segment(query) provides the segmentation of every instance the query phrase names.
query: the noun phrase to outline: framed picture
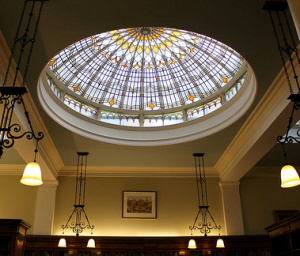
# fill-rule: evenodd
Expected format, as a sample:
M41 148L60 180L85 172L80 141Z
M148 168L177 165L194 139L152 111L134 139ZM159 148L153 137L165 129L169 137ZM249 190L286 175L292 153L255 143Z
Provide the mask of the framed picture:
M274 210L273 212L274 218L274 222L277 223L286 219L290 217L291 217L297 213L298 213L298 210Z
M133 191L123 191L122 210L122 217L125 218L132 218L151 219L155 219L157 218L156 197L156 192L154 191L137 192Z

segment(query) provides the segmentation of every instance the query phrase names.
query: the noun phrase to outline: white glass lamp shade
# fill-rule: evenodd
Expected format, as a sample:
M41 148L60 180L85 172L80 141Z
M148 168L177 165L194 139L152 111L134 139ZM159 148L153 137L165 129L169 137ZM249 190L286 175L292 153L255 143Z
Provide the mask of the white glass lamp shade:
M23 173L22 179L20 181L22 184L32 186L37 186L43 184L42 178L41 175L41 169L39 165L35 162L31 162L27 164Z
M219 238L217 241L216 246L216 248L225 248L225 247L223 239Z
M281 187L283 188L287 188L296 186L300 184L300 179L298 174L294 167L290 165L285 165L281 170Z
M196 243L194 239L190 239L188 244L188 248L191 249L197 249Z
M59 240L58 247L66 247L66 242L65 238L62 238Z
M92 238L91 237L88 241L87 246L87 248L95 248L95 240Z

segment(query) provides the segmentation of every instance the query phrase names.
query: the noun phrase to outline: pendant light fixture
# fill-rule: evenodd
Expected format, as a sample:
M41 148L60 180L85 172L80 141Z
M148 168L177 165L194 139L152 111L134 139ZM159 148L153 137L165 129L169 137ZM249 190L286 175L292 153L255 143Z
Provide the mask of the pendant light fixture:
M91 237L88 241L87 246L87 248L95 248L95 240L92 238Z
M58 247L63 248L67 247L66 244L66 239L64 238L62 238L59 240Z
M188 248L191 249L197 249L196 242L194 239L190 239L188 244Z
M281 170L281 187L286 188L292 187L296 186L300 184L300 179L298 174L294 167L290 165L285 165Z
M61 226L63 230L63 235L65 229L68 228L72 229L73 232L76 233L76 236L79 236L80 232L81 234L85 228L91 229L91 234L93 234L94 225L91 225L88 218L84 208L85 204L86 181L87 158L88 152L78 152L77 174L76 178L75 201L74 205L74 209L66 223L66 224ZM94 239L90 239L88 246L89 247L95 246L95 242Z
M23 173L23 175L20 181L22 184L30 186L36 186L41 185L43 184L41 172L41 168L40 168L39 164L36 163L36 158L38 150L37 149L37 144L36 146L34 160L34 161L27 164ZM38 144L38 141L37 142Z
M193 225L188 228L191 230L191 236L193 231L198 229L205 237L210 233L212 229L217 229L219 232L219 237L220 233L221 226L218 226L209 210L207 190L206 183L206 178L204 166L204 153L195 153L193 154L195 161L196 179L197 189L198 207L199 209L195 219ZM194 239L190 239L188 246L189 249L196 249L197 247L196 243ZM215 247L220 248L224 248L224 242L220 236Z
M219 238L217 241L216 246L216 248L225 248L225 247L223 239Z
M2 104L2 113L0 125L0 159L3 154L4 148L11 148L14 144L15 140L25 137L29 140L35 139L37 143L44 137L43 132L35 133L27 110L23 98L27 91L25 84L33 48L36 38L37 30L39 23L43 5L46 0L25 0L19 23L8 63L8 65L2 86L0 86L0 104ZM34 161L26 166L21 183L28 185L34 186L42 184L39 165ZM20 123L12 123L13 118L13 114L16 108L20 108L24 113L28 128L25 132ZM20 72L23 71L23 80L19 82ZM36 146L35 156L38 148Z
M281 170L281 187L285 188L292 187L296 186L300 184L300 179L298 174L294 167L293 167L288 163L287 156L285 149L285 144L300 143L299 136L300 138L300 132L299 128L296 133L297 133L298 138L290 134L292 124L294 117L294 112L299 110L300 106L300 87L296 70L296 65L300 65L300 60L298 51L287 16L286 12L287 6L287 2L277 1L267 1L264 5L263 9L268 11L277 43L277 45L285 73L285 75L289 88L290 92L290 96L288 98L292 103L293 105L290 117L289 118L287 129L285 136L277 136L277 142L281 144L283 149L283 153L285 160L286 164ZM285 57L287 57L291 66L293 80L291 81L285 61ZM292 86L292 84L295 84L298 91L297 93L294 93ZM296 58L296 62L294 61Z

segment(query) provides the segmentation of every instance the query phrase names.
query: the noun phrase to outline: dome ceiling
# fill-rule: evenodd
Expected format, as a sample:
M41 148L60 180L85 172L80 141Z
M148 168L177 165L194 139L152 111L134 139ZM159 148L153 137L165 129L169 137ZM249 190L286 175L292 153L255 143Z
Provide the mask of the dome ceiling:
M241 117L253 102L256 90L256 83L255 76L251 68L240 54L225 44L206 36L191 32L178 29L159 27L137 27L110 31L88 37L77 42L62 50L48 62L39 84L39 96L43 107L50 116L63 126L83 136L106 142L128 145L164 145L187 141L206 136L223 129Z
M242 66L244 60L236 51L220 42L206 36L183 30L159 27L139 27L115 30L95 35L76 42L63 50L48 63L55 77L66 87L88 103L95 103L101 106L122 110L139 111L147 111L158 110L163 111L188 105L200 101L217 92L233 78Z

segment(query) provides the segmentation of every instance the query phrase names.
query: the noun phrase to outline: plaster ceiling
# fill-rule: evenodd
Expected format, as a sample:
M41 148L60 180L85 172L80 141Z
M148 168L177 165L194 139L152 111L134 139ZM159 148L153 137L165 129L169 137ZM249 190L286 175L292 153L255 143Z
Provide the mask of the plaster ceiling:
M30 71L27 80L27 85L43 120L50 134L56 148L65 166L75 166L77 157L76 152L81 151L90 151L89 165L96 166L111 166L192 167L194 163L192 153L197 152L206 152L205 162L207 166L214 166L260 100L281 68L281 64L268 14L262 8L264 1L258 0L226 0L203 1L195 0L160 0L142 1L132 0L98 1L88 0L82 1L60 0L50 0L45 3L38 32L37 40L31 62ZM190 142L167 146L147 147L124 146L109 144L85 138L71 132L60 126L45 113L40 104L37 97L37 81L40 73L48 61L61 50L74 42L91 35L115 29L142 26L161 26L188 30L209 36L226 44L238 51L248 62L252 67L256 75L258 88L256 99L251 107L243 117L222 131L210 136ZM23 4L23 0L12 0L8 1L1 1L0 18L0 27L9 46L11 47ZM273 149L265 159L260 161L258 165L269 165L273 155L278 151ZM9 153L5 151L3 157L4 163L14 163ZM287 124L282 124L283 133ZM274 142L271 148L275 145L276 137L274 137ZM17 155L15 151L10 152Z

